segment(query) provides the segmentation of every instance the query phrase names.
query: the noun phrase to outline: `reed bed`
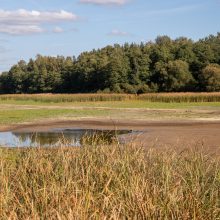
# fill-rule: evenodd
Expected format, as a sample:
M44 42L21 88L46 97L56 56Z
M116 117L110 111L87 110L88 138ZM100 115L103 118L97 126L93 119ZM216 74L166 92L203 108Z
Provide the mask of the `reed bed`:
M0 100L6 101L5 100L25 101L47 102L52 102L56 103L61 102L88 102L107 101L120 101L129 100L133 98L133 95L121 94L15 94L11 95L0 95Z
M143 94L138 96L139 101L140 100L143 100L153 102L177 103L186 102L220 102L220 93L218 92L214 93L159 93Z
M190 150L179 153L172 150L165 150L161 151L153 149L149 150L145 148L134 146L121 146L115 144L111 145L101 146L92 145L79 148L49 148L9 149L0 149L0 207L1 219L191 219L220 219L220 171L219 161L204 153Z
M137 100L141 100L151 102L164 102L168 103L195 102L220 102L220 91L215 93L152 93L136 95L128 94L22 94L4 95L0 95L0 100L5 101L11 100L18 101L30 101L50 103L69 102L91 102L112 101L116 101Z

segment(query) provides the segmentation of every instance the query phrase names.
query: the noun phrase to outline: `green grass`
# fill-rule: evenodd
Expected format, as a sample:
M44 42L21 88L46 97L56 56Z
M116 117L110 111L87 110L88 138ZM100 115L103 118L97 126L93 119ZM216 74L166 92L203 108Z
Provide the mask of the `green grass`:
M97 117L104 116L108 113L107 112L102 110L82 110L56 109L51 109L53 110L47 109L29 109L25 110L0 110L0 124L9 124L27 122L32 122L37 120L50 119L54 119L56 120L63 117L72 119L76 119L82 117Z
M75 103L71 105L76 106L84 106L88 107L89 106L96 107L123 108L141 108L160 109L185 109L199 107L220 107L220 102L207 102L187 103L169 103L157 102L153 102L138 100L129 100L127 101L117 101L111 102L113 101L105 102L97 102L93 103L89 102L87 103Z
M87 102L51 103L28 101L21 101L9 100L7 101L0 101L0 124L4 125L9 124L13 124L26 122L30 122L47 119L70 119L72 120L82 118L94 118L117 119L153 119L157 120L164 119L186 119L219 117L219 113L212 112L212 110L220 110L220 102L205 103L173 103L151 102L137 100L106 102ZM194 112L197 110L210 110L210 113L202 112ZM170 109L178 109L181 111L165 111ZM160 110L164 108L164 112ZM121 110L122 107L125 110ZM154 111L155 109L159 111Z
M50 103L44 102L38 101L38 102L30 100L25 101L23 100L2 100L1 99L0 104L9 105L18 105L49 106L62 106L69 107L67 106L78 107L96 107L117 108L142 108L169 109L182 109L186 108L203 107L220 107L220 102L188 102L176 103L152 102L140 100L115 101L89 102L55 102L57 103L51 102Z
M158 151L154 149L149 150L136 146L120 146L116 144L107 146L98 146L94 145L77 148L64 148L48 149L44 148L26 149L0 149L0 207L1 219L191 219L202 219L211 220L220 218L220 167L218 159L199 151L184 151L180 153L170 150Z

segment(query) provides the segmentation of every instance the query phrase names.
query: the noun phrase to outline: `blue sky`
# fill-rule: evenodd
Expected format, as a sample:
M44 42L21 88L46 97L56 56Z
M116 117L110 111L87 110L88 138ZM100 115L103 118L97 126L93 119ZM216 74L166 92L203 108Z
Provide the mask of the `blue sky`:
M11 65L22 59L28 61L29 58L33 58L38 54L54 56L59 55L69 56L78 55L83 51L95 49L116 43L122 44L126 42L137 42L153 40L159 35L167 35L173 38L184 36L197 40L211 34L215 34L220 31L220 0L161 0L57 0L0 0L0 71L4 71L9 69Z

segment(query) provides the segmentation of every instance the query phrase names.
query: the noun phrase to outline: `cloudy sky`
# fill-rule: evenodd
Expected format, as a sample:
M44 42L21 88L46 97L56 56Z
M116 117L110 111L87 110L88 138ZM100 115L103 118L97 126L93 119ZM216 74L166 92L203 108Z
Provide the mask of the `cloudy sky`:
M55 56L55 55L76 56L83 51L95 48L100 48L109 44L131 42L137 42L153 40L159 35L168 35L174 38L181 36L189 37L195 40L202 38L210 34L215 34L220 31L220 0L133 0L32 0L0 0L0 71L8 70L11 65L22 59L27 60L36 56L36 54Z

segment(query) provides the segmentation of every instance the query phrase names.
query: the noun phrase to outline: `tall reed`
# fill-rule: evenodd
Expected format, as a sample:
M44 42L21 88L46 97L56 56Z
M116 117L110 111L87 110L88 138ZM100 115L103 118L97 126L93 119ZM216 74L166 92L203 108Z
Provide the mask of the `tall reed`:
M164 102L168 103L172 102L176 103L185 102L220 102L220 93L218 92L214 93L157 93L147 94L143 94L139 96L138 97L139 100L144 100L154 102Z
M0 100L8 100L27 101L46 102L87 102L106 101L120 101L132 99L133 95L119 94L16 94L18 95L15 94L11 95L0 95Z
M112 101L116 101L137 100L141 100L151 102L168 102L166 103L175 102L179 103L182 102L220 102L220 91L215 93L151 93L138 95L126 94L29 94L7 95L0 95L0 101L12 100L19 101L28 101L43 102L47 103L52 102L56 103L61 102L89 102Z

